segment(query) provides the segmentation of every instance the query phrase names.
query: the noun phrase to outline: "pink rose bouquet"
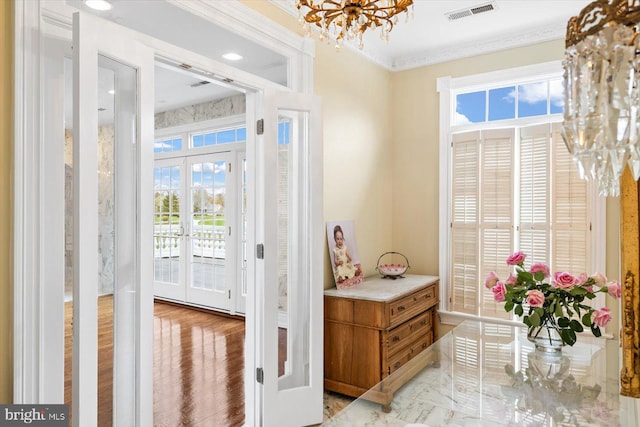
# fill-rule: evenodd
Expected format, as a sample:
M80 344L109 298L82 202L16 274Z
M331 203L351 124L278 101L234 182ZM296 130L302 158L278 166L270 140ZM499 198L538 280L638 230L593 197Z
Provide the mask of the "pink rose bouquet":
M508 312L512 311L518 316L523 316L522 320L530 329L545 326L555 329L558 333L563 344L574 345L577 339L576 334L588 327L596 337L601 336L601 328L605 327L611 319L610 310L606 308L596 309L586 304L587 300L593 300L597 293L608 293L611 297L621 298L621 285L615 281L609 282L602 273L596 273L590 276L583 274L577 276L567 272L557 272L552 275L547 265L542 263L535 263L528 270L523 266L527 255L519 251L507 257L507 264L513 267L513 271L505 281L501 281L495 272L490 272L485 281L485 286L493 292L495 302L505 302L504 309Z

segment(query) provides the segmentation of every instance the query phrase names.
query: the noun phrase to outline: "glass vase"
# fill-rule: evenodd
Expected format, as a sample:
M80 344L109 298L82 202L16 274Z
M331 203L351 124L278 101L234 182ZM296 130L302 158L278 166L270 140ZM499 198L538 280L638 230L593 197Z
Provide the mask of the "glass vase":
M564 345L565 345L559 333L558 327L550 322L546 321L542 325L529 327L527 336L528 340L534 344L537 351L548 353L560 353Z

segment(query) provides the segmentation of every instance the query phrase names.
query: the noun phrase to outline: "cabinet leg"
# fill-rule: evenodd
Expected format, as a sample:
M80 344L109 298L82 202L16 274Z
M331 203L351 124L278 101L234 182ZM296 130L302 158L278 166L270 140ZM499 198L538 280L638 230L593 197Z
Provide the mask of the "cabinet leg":
M391 411L391 405L390 403L388 404L382 404L381 407L382 412L386 413L390 413Z

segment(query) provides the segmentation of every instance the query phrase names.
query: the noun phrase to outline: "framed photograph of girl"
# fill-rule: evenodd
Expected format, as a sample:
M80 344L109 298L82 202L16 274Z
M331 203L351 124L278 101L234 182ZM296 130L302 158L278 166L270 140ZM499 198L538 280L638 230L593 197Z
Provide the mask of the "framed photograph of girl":
M327 237L330 257L336 285L338 289L346 288L363 282L363 275L356 243L354 221L333 221L327 223Z

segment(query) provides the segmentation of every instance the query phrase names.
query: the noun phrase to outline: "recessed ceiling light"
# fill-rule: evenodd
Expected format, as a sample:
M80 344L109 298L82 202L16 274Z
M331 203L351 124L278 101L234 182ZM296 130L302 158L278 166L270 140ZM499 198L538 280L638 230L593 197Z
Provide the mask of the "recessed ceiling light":
M112 7L111 3L105 0L85 0L85 4L90 8L97 10L102 11L110 10Z
M115 90L112 89L108 91L108 94L113 95L115 94Z
M225 59L232 61L237 61L243 59L243 57L242 56L238 54L233 52L229 52L229 53L224 54L221 56Z

